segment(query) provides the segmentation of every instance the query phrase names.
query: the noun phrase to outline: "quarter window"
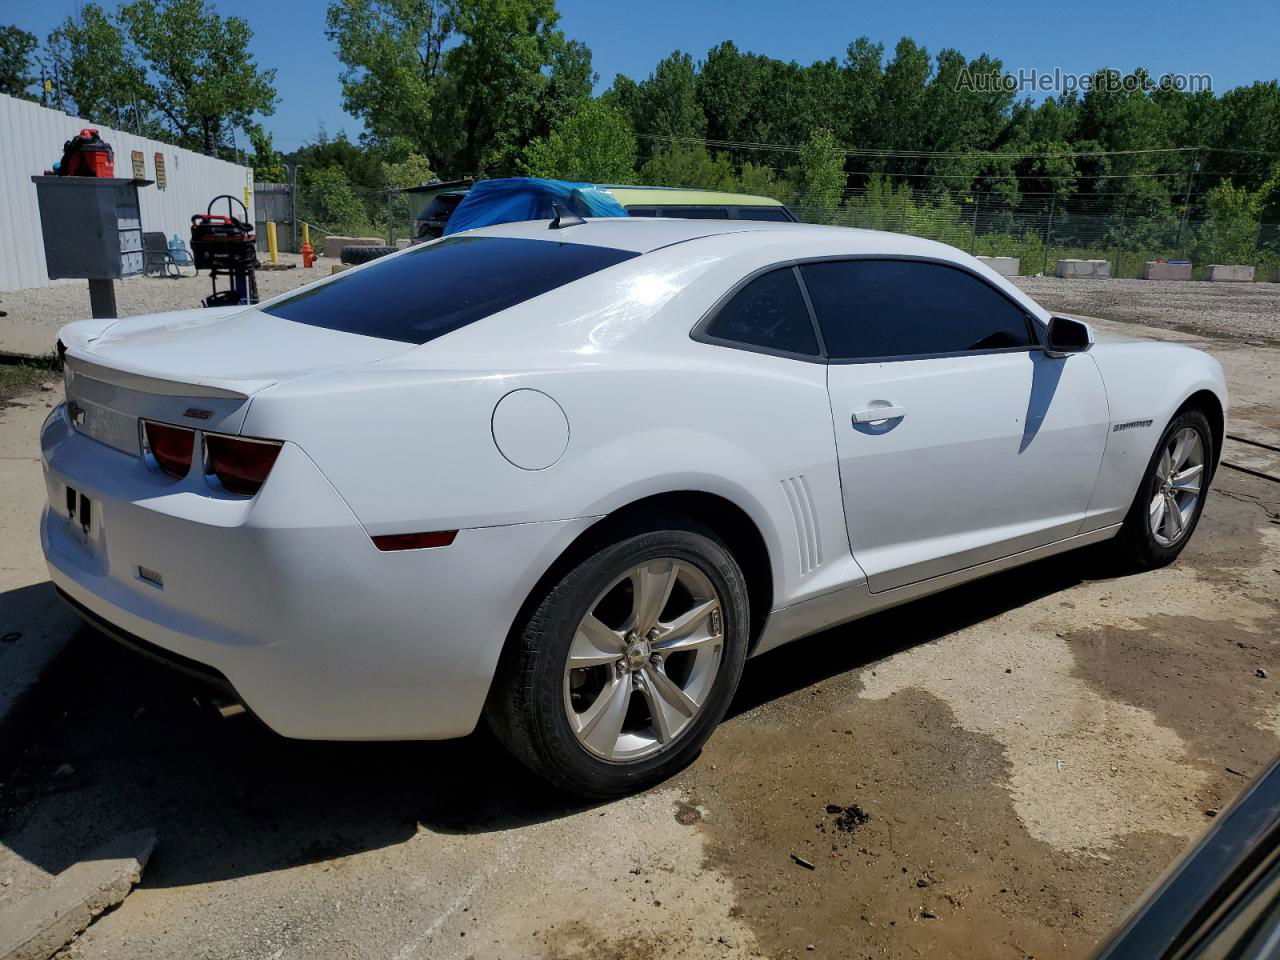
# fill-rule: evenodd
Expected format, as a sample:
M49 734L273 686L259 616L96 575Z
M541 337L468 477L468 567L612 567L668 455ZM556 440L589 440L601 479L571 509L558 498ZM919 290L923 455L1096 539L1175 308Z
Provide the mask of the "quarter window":
M705 334L711 337L780 352L817 356L819 352L816 334L793 269L785 267L754 277L723 306L706 327Z
M852 260L809 263L800 268L815 311L830 359L845 360L932 355L1027 347L1033 343L1027 315L1016 305L985 282L963 270L935 263L900 260Z

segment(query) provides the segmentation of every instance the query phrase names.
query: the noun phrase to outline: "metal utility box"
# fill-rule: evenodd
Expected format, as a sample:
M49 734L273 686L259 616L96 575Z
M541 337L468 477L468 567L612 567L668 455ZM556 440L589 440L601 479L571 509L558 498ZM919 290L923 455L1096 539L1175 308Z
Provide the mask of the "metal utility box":
M119 178L32 176L37 192L47 269L49 278L114 279L141 274L144 270L143 240L137 188L153 182Z

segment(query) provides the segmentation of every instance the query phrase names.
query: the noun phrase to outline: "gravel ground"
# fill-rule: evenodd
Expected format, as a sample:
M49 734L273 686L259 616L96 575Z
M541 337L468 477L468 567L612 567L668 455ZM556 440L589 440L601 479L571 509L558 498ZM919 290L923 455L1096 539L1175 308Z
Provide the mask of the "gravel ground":
M0 319L0 353L40 355L52 352L57 330L66 323L90 317L87 282L76 281L50 287L0 293L0 309L9 315ZM211 288L207 272L193 276L189 270L182 278L130 277L116 282L117 306L121 317L199 307ZM299 255L281 254L281 262L296 265L293 269L275 271L261 270L257 274L260 297L266 299L330 275L331 263L321 258L311 269L302 269Z
M1043 277L1018 277L1015 282L1048 310L1195 333L1212 337L1280 345L1280 283L1212 283L1200 281L1148 281L1133 279L1086 280Z

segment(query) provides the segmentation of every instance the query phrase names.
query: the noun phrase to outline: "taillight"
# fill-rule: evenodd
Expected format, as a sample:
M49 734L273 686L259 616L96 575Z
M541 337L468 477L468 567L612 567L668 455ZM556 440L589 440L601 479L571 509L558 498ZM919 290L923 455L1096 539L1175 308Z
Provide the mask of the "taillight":
M191 429L148 421L144 421L144 432L146 451L163 472L178 479L184 478L188 474L192 461L194 446L194 433Z
M251 496L257 493L269 474L282 448L282 441L204 433L206 467L208 472L215 476L224 489L232 493Z

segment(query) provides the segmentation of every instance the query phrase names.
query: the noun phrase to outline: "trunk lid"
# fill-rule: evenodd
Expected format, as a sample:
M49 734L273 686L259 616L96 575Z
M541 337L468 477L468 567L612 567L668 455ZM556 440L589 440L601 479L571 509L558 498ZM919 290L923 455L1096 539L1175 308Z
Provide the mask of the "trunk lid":
M122 319L103 329L100 320L69 324L59 334L65 349L65 376L69 415L79 431L124 452L139 454L138 418L144 418L224 433L239 433L253 395L277 383L328 370L373 362L412 348L412 344L371 338L300 324L241 307L202 309Z

